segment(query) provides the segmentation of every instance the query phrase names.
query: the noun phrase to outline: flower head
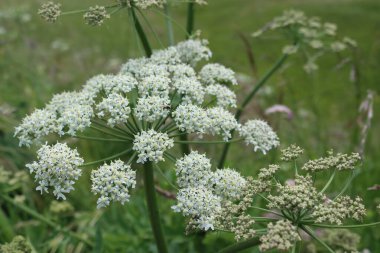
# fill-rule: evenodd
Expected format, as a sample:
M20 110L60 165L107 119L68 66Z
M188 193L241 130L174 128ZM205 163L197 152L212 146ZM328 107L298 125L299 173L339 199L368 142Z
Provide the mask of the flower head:
M35 174L35 179L39 184L36 189L42 192L48 192L49 187L54 187L53 193L58 199L60 198L65 199L64 193L68 193L75 188L72 186L82 173L79 167L83 164L83 160L79 155L76 149L71 149L64 143L58 143L52 146L44 145L37 151L37 156L38 160L26 165L30 172Z
M38 11L38 15L39 15L45 20L52 23L56 21L60 15L61 13L61 8L60 10L61 4L59 4L49 1L49 2L42 4L39 10Z
M97 208L108 206L111 201L117 201L123 204L129 200L129 188L134 188L136 183L136 172L132 170L129 165L127 165L120 160L117 160L110 163L109 165L105 164L101 166L96 170L93 170L91 174L92 188L92 192L101 195L97 201Z
M138 119L144 121L152 123L159 119L168 115L170 111L170 102L169 98L165 98L158 96L155 95L153 96L142 97L138 99L135 109L135 114Z
M241 127L240 131L240 135L245 138L245 142L249 145L250 144L254 146L254 151L260 150L265 154L271 149L279 145L279 140L276 134L272 129L265 121L259 120L249 120L246 124Z
M202 82L207 85L218 84L233 85L237 85L237 82L234 71L220 64L216 63L211 63L213 64L208 64L204 66L200 72L200 77Z
M98 111L97 116L101 118L108 118L107 120L107 124L112 127L118 124L122 123L126 123L129 117L131 110L129 106L129 102L127 98L121 95L116 93L112 93L105 98L100 103L96 105L96 107Z
M215 193L223 198L232 200L240 198L246 186L247 181L236 171L228 168L226 169L221 169L217 170L212 174L211 179L212 185L213 183Z
M106 19L110 18L110 16L107 12L106 8L104 6L100 6L96 5L97 6L91 7L89 8L88 12L86 12L83 16L83 17L85 20L86 24L93 26L100 26L104 21Z
M164 161L164 152L168 149L173 148L174 144L173 140L169 138L169 136L165 133L157 132L151 129L152 130L144 131L135 136L135 139L133 143L133 150L137 151L138 157L137 163L144 163L148 161L155 162Z

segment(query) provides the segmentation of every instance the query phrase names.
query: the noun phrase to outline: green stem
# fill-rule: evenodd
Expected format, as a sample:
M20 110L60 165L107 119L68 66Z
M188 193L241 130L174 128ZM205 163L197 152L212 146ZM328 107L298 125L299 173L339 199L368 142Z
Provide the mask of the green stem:
M90 128L91 128L98 131L111 136L119 138L125 140L129 141L132 140L132 139L126 136L119 135L117 134L111 133L100 128L94 126L90 126Z
M82 164L80 167L83 167L92 165L100 163L106 161L114 159L119 157L132 151L132 148L130 148L128 149L123 151L112 156L104 158L105 159L98 160L91 162Z
M287 54L283 54L271 68L257 83L253 90L250 92L236 112L235 117L237 121L239 120L245 108L260 89L270 78L283 64L286 60L288 56ZM229 150L230 144L231 143L226 143L222 152L222 153L218 166L220 168L224 167L224 164ZM233 132L232 130L231 135L233 135L234 131Z
M302 229L314 239L327 249L330 253L335 253L334 250L329 247L326 243L316 236L314 232L312 230L305 226L301 226Z
M1 224L0 229L0 233L2 236L2 240L3 238L6 242L10 242L15 235L12 225L10 223L10 219L5 214L1 208L0 210L0 224Z
M181 141L183 140L179 141L174 141L174 143L185 144L217 144L232 143L239 142L243 140L242 138L238 138L236 139L232 139L228 141Z
M146 194L146 198L149 215L151 225L156 243L157 248L159 253L164 253L168 252L166 243L163 232L161 226L160 217L156 199L155 191L154 178L152 163L148 162L144 164L144 183Z
M148 40L142 26L141 25L136 14L134 6L133 8L132 6L131 11L132 16L136 31L139 37L144 49L146 56L149 57L152 55L152 50L151 48Z
M190 149L189 144L194 142L188 141L188 135L180 135L179 137L180 141L175 141L175 143L180 143L182 153L184 154L188 154L190 153Z
M324 193L332 182L336 174L336 170L337 172L336 168L330 177L328 181L324 187L321 191L321 193Z
M359 228L364 227L375 226L380 225L380 222L376 222L372 223L363 224L355 225L337 225L319 224L310 224L310 226L326 228L335 228L339 229L344 228Z
M187 39L193 34L194 24L194 19L195 3L192 1L188 3L187 18L187 25L186 29L187 33L186 37Z
M259 238L252 238L245 241L234 244L223 249L217 252L220 253L233 253L241 251L245 249L246 249L257 246L261 243L260 242Z
M172 46L174 45L174 39L173 26L171 20L171 15L169 3L168 3L164 4L165 19L168 35L169 44Z
M109 139L103 138L93 137L77 135L72 137L74 137L74 138L90 140L97 141L114 142L129 142L128 140L116 139Z
M13 200L13 199L6 195L0 194L1 198L7 202L8 202L38 220L46 224L56 230L60 232L62 232L68 235L73 238L77 239L79 241L83 242L92 248L93 244L92 243L73 232L63 228L59 225L33 210L26 206L18 203Z

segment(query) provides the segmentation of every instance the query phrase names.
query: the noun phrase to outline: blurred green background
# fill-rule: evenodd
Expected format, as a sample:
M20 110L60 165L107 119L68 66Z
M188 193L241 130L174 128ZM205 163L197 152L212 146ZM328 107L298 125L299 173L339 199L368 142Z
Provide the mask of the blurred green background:
M292 56L281 70L252 102L244 116L265 118L274 126L284 146L295 142L306 149L306 157L313 158L323 155L331 148L345 153L358 149L360 138L358 134L358 106L365 98L369 89L375 92L373 120L365 147L365 159L359 176L355 178L350 188L350 193L363 197L368 208L368 222L379 220L379 214L373 211L380 202L380 191L369 191L368 187L380 183L380 132L380 111L378 95L380 87L380 1L376 0L209 0L209 5L196 8L196 29L202 30L202 37L208 39L213 53L212 61L219 62L237 71L242 84L237 90L238 94L244 94L254 83L279 57L285 41L275 35L260 39L253 39L250 35L284 10L292 8L302 10L309 16L316 16L338 25L338 34L351 37L359 43L354 62L332 55L325 55L319 61L319 71L311 76L302 71L303 57ZM55 93L79 88L88 78L101 73L116 73L123 62L129 58L143 56L126 11L116 13L100 27L85 26L81 15L63 16L54 24L49 24L41 20L36 14L41 1L1 0L0 5L0 165L13 172L24 170L24 164L34 158L33 150L19 149L17 141L13 136L13 129L26 114L45 104ZM124 206L114 205L106 210L96 211L95 198L90 192L87 172L68 199L75 210L64 216L54 216L49 207L52 200L51 196L41 196L33 190L30 180L16 193L25 195L25 204L61 224L69 227L99 241L98 249L108 252L155 252L142 192L137 189L130 202ZM55 232L19 210L0 202L4 213L10 215L10 219L3 221L11 227L14 234L24 234L39 252L84 252L81 244ZM165 228L172 252L195 252L196 245L188 241L184 234L185 224L181 215L169 211L173 201L160 199ZM275 150L267 156L252 152L243 145L235 145L226 161L228 165L238 169L245 175L255 175L259 168L275 161L279 155ZM168 45L164 17L155 11L144 11L160 41L150 35L153 47L158 49ZM357 230L362 237L360 249L368 248L372 252L380 252L380 233L378 228ZM183 40L186 12L186 4L178 4L171 9L177 24L174 24L176 41ZM112 148L80 142L79 149L87 160L108 154ZM234 241L230 235L215 233L204 238L208 253ZM84 9L93 4L107 5L110 1L75 0L61 0L64 10ZM275 104L287 105L293 112L293 119L288 119L282 115L264 115L265 109ZM246 38L255 60L257 72L253 73L247 57L247 49L241 37ZM359 68L353 83L352 62ZM207 150L218 158L219 148ZM342 185L342 180L336 180L335 189ZM5 237L0 237L0 243L6 241ZM171 188L163 182L162 187ZM167 176L173 178L168 169Z

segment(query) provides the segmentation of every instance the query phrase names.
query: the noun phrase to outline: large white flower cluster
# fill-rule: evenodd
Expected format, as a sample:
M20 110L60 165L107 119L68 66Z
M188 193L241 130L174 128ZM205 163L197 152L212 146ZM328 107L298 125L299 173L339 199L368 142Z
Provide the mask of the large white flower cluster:
M92 171L91 175L92 187L92 192L100 195L97 201L97 208L105 207L109 205L111 201L117 201L123 204L128 201L130 197L129 192L129 188L134 188L136 184L136 172L131 169L129 165L126 164L120 160L116 160L109 164L105 164L97 169Z
M176 165L177 184L180 188L177 198L177 204L171 208L176 212L182 212L183 215L191 218L193 223L202 230L214 229L216 222L216 217L220 216L222 211L221 207L224 201L234 201L241 197L246 186L247 182L237 171L230 169L219 169L215 171L211 171L211 162L204 154L200 154L196 151L192 151L191 153L177 160Z
M65 199L64 194L69 192L74 189L73 185L81 174L80 166L82 165L84 161L79 155L76 149L71 149L64 143L58 143L51 146L47 145L43 145L37 152L38 161L26 165L30 172L35 174L35 179L38 183L38 187L36 189L42 192L48 192L49 187L54 187L53 193L58 199L60 198Z
M108 125L112 127L116 125L117 124L123 123L127 123L131 110L129 106L129 102L127 98L122 96L122 95L116 93L112 93L107 97L103 99L101 103L99 103L96 107L99 111L97 114L98 117L103 118L108 118L107 123Z

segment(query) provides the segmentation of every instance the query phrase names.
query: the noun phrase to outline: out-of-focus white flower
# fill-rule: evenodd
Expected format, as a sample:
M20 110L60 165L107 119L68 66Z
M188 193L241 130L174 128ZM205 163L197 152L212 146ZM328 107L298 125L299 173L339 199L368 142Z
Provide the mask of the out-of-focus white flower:
M86 24L93 26L98 26L102 25L105 19L109 19L110 17L111 16L107 13L107 9L103 6L101 6L95 5L97 6L90 7L87 12L83 15L84 21L85 19Z
M107 124L113 128L116 124L125 123L128 121L129 115L131 111L128 99L120 94L112 93L102 100L96 107L98 111L97 116L101 118L108 118L107 120Z
M64 193L68 193L75 188L72 186L82 173L79 167L83 164L83 160L79 155L76 149L71 149L64 143L58 143L52 146L44 145L37 151L37 159L39 160L25 166L31 171L29 172L35 174L35 179L39 184L36 189L42 192L48 192L49 187L54 187L53 193L58 199L60 198L65 199Z
M129 165L127 165L120 160L117 160L110 163L109 165L105 164L101 166L96 170L93 170L91 174L92 188L92 192L100 195L97 201L97 207L99 208L108 206L111 201L117 201L123 204L128 201L130 197L129 192L129 188L134 188L136 183L136 172L131 169Z
M276 134L272 129L265 121L259 120L249 120L241 127L240 131L240 135L244 138L247 145L254 145L254 151L260 150L265 154L271 149L279 145L279 139Z
M133 150L137 151L138 157L137 163L144 163L148 161L155 162L164 161L164 152L168 149L172 148L174 145L174 141L165 133L157 132L151 129L151 130L141 132L137 135L135 135L135 139L133 143Z

